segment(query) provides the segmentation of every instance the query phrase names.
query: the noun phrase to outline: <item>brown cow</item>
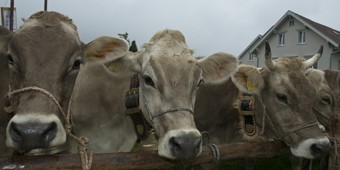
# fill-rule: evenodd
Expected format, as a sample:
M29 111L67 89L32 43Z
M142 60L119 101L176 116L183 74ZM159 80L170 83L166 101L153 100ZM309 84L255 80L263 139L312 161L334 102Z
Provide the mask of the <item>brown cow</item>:
M184 36L177 30L164 30L155 34L148 43L145 44L139 53L129 53L127 43L120 39L109 37L101 37L89 44L86 51L86 56L89 60L80 71L73 94L72 113L75 127L74 132L79 135L88 137L90 141L87 147L95 152L124 152L131 151L136 142L137 137L132 120L126 113L125 102L125 94L131 85L131 76L137 73L140 82L139 93L139 106L145 119L155 130L158 140L158 154L169 159L180 159L196 157L201 153L201 135L195 126L193 108L197 89L200 82L213 83L223 82L237 66L237 59L232 55L225 53L217 53L203 59L198 60L192 56L192 51L186 44ZM135 77L132 82L137 82Z
M1 131L7 124L6 135L6 142L7 146L20 153L27 153L39 148L56 148L53 152L59 152L66 141L66 133L64 127L64 119L61 115L60 110L52 99L55 98L55 101L60 104L63 110L66 110L80 65L82 61L82 57L81 52L82 44L79 39L76 26L73 24L71 19L57 12L37 12L28 18L20 28L14 32L9 32L2 28L0 33L1 45L1 51L5 52L6 61L1 61L1 64L6 63L9 73L9 84L2 82L7 91L9 86L9 94L11 103L14 110L14 115L9 122L1 122ZM2 146L5 145L0 141Z
M266 64L268 68L258 69L250 66L240 65L231 80L217 86L211 85L204 85L199 89L195 106L196 113L195 118L196 125L200 131L207 131L211 143L218 143L233 142L247 140L262 140L270 138L278 139L283 141L290 147L292 154L299 157L312 158L319 157L329 150L330 144L328 139L319 128L317 120L313 112L312 106L315 100L315 90L305 75L306 68L310 67L317 61L321 54L320 50L312 59L306 60L299 58L280 58L272 62L269 44L266 42ZM253 93L255 98L255 109L256 135L264 128L263 139L260 135L256 137L249 135L244 135L238 109L232 107L241 92Z

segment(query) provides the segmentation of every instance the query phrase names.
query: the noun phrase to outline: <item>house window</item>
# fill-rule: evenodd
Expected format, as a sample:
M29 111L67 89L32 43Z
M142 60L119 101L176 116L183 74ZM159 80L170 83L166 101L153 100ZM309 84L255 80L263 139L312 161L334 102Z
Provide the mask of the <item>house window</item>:
M279 46L283 46L285 43L285 33L280 33L279 36L278 42Z
M290 26L294 26L294 20L292 18L289 22L289 26L292 27Z
M299 44L303 44L306 43L306 39L305 41L306 35L305 37L306 33L305 31L299 31L298 34L298 42Z
M251 53L250 52L248 61L253 61L255 59L253 58L257 56L253 53Z

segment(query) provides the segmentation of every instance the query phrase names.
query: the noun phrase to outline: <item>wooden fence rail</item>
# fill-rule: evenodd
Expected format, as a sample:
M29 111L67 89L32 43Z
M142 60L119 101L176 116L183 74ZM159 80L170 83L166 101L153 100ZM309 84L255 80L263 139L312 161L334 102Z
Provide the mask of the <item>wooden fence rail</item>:
M211 162L214 160L212 152L207 146L204 146L201 155L195 159L191 159L180 161L173 161L159 157L156 151L148 151L138 152L120 153L94 154L93 157L92 169L149 169L168 168L181 165L191 165ZM4 170L20 169L31 170L46 169L50 170L59 169L81 169L80 157L76 154L55 154L57 155L43 156L22 156L0 157L0 168ZM289 148L283 143L279 141L275 141L273 142L249 143L237 143L218 145L220 156L220 160L225 160L241 158L268 157L289 153Z

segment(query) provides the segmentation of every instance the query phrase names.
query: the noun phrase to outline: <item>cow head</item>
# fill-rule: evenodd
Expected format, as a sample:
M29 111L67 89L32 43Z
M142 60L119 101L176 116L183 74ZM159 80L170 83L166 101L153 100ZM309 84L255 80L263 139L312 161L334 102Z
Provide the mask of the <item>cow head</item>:
M334 97L328 84L325 78L325 73L324 71L311 68L310 68L306 70L306 75L309 80L316 91L316 100L313 106L313 110L315 114L323 129L325 129L328 133L329 131L329 125L332 114L332 108L334 105Z
M340 108L340 71L338 70L331 70L327 69L329 70L324 70L325 78L329 87L330 88L332 93L334 97L333 102L333 107L338 108Z
M234 83L243 91L256 94L265 107L265 113L257 114L258 122L262 122L263 115L265 117L266 135L282 140L290 146L292 153L296 156L310 158L315 158L328 151L330 146L330 142L320 129L312 107L315 100L315 90L305 75L306 69L311 66L317 61L321 54L320 52L310 59L306 60L299 58L278 58L275 62L271 58L270 45L266 42L266 64L268 68L260 70L249 66L241 65L236 73L232 78ZM246 87L249 83L252 84L252 90Z
M92 42L87 49L87 57L92 58L106 62L105 58L111 58L109 62L115 61L119 63L121 69L125 69L124 75L138 74L140 82L139 94L140 107L146 120L155 130L158 137L158 155L172 159L180 159L196 157L200 154L202 146L201 134L196 128L193 117L194 113L193 108L197 89L202 82L209 83L217 83L227 79L229 74L236 68L237 60L234 56L226 53L217 53L205 58L198 60L192 56L192 51L186 44L184 36L178 31L172 30L165 30L155 34L148 43L144 45L140 52L132 54L127 52L127 48L120 48L121 50L117 50L117 46L121 46L125 43L117 43L116 39L108 37L102 37ZM117 53L113 54L114 51L122 51L119 55ZM94 57L88 57L89 54Z
M64 110L66 110L78 71L79 67L82 62L81 51L81 43L78 36L77 29L70 18L56 12L37 12L24 22L24 24L16 31L5 36L10 36L5 43L8 61L10 78L10 92L26 88L23 92L10 96L11 103L14 108L14 117L9 121L6 134L7 138L6 142L7 146L13 148L21 153L28 152L33 149L54 147L64 144L66 140L66 135L64 127L64 120L56 104L44 93L29 89L34 86L45 90L54 97Z

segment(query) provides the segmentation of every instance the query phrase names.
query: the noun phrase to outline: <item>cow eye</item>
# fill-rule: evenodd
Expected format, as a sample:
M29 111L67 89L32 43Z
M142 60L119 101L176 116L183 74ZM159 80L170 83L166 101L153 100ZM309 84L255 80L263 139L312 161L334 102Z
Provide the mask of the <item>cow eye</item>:
M76 59L73 64L72 67L72 69L79 69L81 64L83 63L82 60L83 59Z
M155 87L155 86L154 82L150 76L146 75L143 76L143 77L145 84L146 84L150 86Z
M276 96L279 101L287 104L288 103L286 95L282 94L276 94Z
M14 64L14 61L12 56L10 55L12 54L7 54L8 62L8 64L12 64L10 65Z
M326 97L322 97L322 103L327 105L331 105L331 99L329 97L325 96Z

